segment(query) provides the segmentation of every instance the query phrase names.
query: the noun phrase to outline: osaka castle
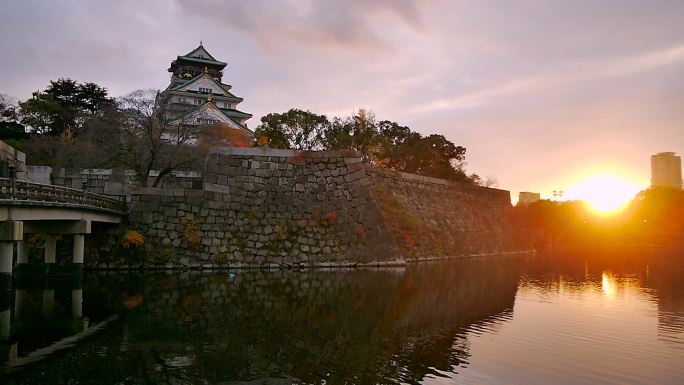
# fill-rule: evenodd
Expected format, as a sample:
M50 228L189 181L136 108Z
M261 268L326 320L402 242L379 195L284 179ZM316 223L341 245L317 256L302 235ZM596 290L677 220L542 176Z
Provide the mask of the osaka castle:
M199 46L185 55L179 56L172 62L168 70L171 74L171 81L169 86L158 95L158 105L168 114L178 118L184 124L195 125L204 124L223 123L233 128L243 130L253 137L253 132L247 128L246 122L252 115L237 109L238 104L244 100L230 92L231 86L222 82L223 70L228 64L217 60L203 47L201 41Z

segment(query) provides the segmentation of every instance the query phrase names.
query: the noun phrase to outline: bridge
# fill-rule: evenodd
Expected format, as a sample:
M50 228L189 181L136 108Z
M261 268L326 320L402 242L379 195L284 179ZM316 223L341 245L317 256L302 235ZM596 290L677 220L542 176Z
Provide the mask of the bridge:
M44 262L48 273L51 265L55 265L57 236L73 235L73 246L72 261L78 271L82 270L84 255L84 245L85 235L90 234L92 222L120 223L126 211L125 202L109 197L75 189L34 183L6 178L0 178L0 275L9 275L13 273L15 250L17 271L28 264L28 247L24 237L28 234L45 234Z

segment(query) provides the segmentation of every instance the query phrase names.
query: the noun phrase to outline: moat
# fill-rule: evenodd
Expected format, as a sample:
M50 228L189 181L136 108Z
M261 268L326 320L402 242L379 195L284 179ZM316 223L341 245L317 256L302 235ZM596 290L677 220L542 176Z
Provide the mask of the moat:
M2 384L275 384L408 383L441 384L452 383L513 384L547 383L562 384L679 384L684 383L684 262L681 253L642 252L637 255L503 257L411 264L404 268L382 269L255 270L208 272L197 271L164 273L88 272L79 279L25 279L13 281L13 290L3 295Z

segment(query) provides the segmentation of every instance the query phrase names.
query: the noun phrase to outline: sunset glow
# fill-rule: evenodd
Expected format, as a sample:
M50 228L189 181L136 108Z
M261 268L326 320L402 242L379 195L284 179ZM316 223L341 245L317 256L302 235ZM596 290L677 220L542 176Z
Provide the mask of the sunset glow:
M617 174L605 173L590 176L582 180L569 189L566 193L565 198L572 200L582 200L586 202L597 212L603 214L607 214L616 212L625 207L629 202L642 188L639 184Z

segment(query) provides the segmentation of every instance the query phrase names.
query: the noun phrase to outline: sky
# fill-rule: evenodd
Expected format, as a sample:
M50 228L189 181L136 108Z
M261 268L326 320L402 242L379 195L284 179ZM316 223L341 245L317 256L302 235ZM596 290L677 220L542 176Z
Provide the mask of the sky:
M647 188L650 176L650 155L664 151L684 152L684 1L678 0L499 0L179 0L119 1L58 0L49 1L3 0L0 16L0 92L22 100L60 76L97 83L119 97L137 89L165 88L169 81L168 65L176 56L190 52L201 42L216 59L228 62L223 78L244 101L238 108L254 115L247 124L253 129L264 114L298 108L332 116L350 115L360 108L372 110L378 119L395 121L423 134L437 133L466 148L466 171L497 179L499 188L510 190L515 198L518 191L535 191L548 197L553 190L572 191L574 185L600 172L616 174L636 185Z

